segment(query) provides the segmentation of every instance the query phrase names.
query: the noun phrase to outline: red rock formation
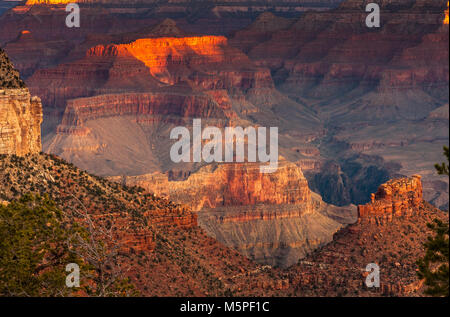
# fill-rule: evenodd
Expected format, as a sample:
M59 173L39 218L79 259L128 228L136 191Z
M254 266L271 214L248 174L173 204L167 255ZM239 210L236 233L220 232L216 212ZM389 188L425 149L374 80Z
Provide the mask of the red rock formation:
M394 179L380 186L377 192L371 195L371 202L365 205L358 205L358 221L381 224L392 221L393 218L402 217L406 217L407 218L420 211L423 206L422 188L421 175L414 175L410 178Z
M274 173L261 173L259 163L234 163L211 165L200 168L197 172L190 174L186 180L177 181L169 180L168 176L158 173L136 176L112 177L112 180L142 187L160 196L166 197L173 201L187 205L193 210L198 212L199 225L211 236L228 246L235 248L245 255L263 264L277 265L285 267L292 264L312 250L330 241L334 233L344 224L356 221L356 207L338 208L325 204L318 195L311 192L300 168L292 163L282 160Z
M29 192L36 192L49 195L64 214L85 226L86 218L79 218L79 212L85 210L90 216L95 232L95 239L99 239L107 250L121 266L123 272L140 291L142 296L173 296L182 294L186 296L220 296L230 289L238 294L251 296L273 294L289 287L288 280L276 269L258 266L244 257L207 236L196 224L196 215L188 209L135 188L127 188L81 171L56 157L45 154L33 154L19 159L13 156L0 156L0 204L4 203L3 199L11 200ZM261 286L249 288L250 282ZM224 282L212 287L218 281Z
M286 93L304 98L326 99L332 96L341 96L349 91L379 89L377 93L384 92L390 94L394 91L415 89L428 91L448 88L448 30L441 30L443 15L443 1L424 2L420 1L406 1L399 3L397 8L388 2L382 3L383 19L381 29L374 31L365 26L366 13L361 1L344 1L340 7L335 10L324 13L310 12L301 16L299 20L288 28L272 32L269 40L255 44L249 51L248 56L260 66L270 67L275 74L275 80ZM401 100L397 102L397 108L379 113L388 117L411 114L410 104ZM367 100L357 101L361 108L374 103L388 109L393 106L394 97L387 96L382 100L376 100L373 96ZM356 117L358 110L352 109L349 120L362 119L369 121L377 118L378 113L371 116L368 110ZM432 107L431 103L427 108L419 107L413 112L424 116ZM247 42L240 40L238 33L233 41L239 47L246 47ZM420 25L415 32L408 31L412 24ZM407 19L402 10L408 10ZM414 63L406 65L408 60L414 60Z
M278 205L287 204L304 204L311 201L311 194L307 182L302 173L301 169L294 164L283 161L279 163L277 171L273 173L260 173L260 163L240 163L220 164L216 167L211 165L203 167L195 173L191 174L186 181L169 181L167 176L159 173L145 175L125 177L125 183L132 185L138 185L160 196L166 197L171 200L191 206L196 211L206 208L213 208L223 206L240 206L260 204ZM113 179L120 180L121 176Z
M393 217L392 221L386 222L382 226L366 221L360 222L341 230L335 234L332 242L310 254L296 265L290 268L290 285L294 286L294 294L301 296L365 296L424 296L423 280L419 280L417 273L417 260L426 254L423 245L433 233L426 225L436 219L448 222L448 214L424 202L421 211L414 213L409 217ZM365 266L370 263L376 263L380 268L381 276L380 287L367 288L365 283L368 273ZM403 179L400 183L415 183L419 185L416 181Z
M269 70L255 67L242 52L228 46L226 38L215 36L204 36L200 37L184 37L180 38L170 37L140 39L129 44L99 45L89 49L84 59L61 65L52 69L38 70L27 82L32 92L41 96L46 109L56 108L63 113L68 99L118 92L167 91L178 92L183 89L178 85L192 86L194 90L226 90L231 93L238 94L251 89L273 89L273 84ZM222 94L218 92L213 94Z

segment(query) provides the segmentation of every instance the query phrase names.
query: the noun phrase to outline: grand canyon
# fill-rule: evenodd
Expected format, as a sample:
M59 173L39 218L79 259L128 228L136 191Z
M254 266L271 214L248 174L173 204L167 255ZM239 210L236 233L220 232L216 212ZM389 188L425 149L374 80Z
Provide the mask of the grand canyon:
M141 296L424 296L426 285L418 275L417 260L425 255L424 244L433 233L427 225L437 219L448 223L449 178L437 173L434 165L443 161L442 148L449 145L449 34L448 1L432 0L395 0L373 1L349 0L212 0L206 1L107 0L31 0L0 5L0 207L14 206L26 194L48 195L73 223L84 223L80 214L71 211L83 209L93 225L110 229L111 237L101 236L107 248L120 248L115 263ZM274 172L266 174L247 152L242 161L173 161L171 131L182 126L194 135L193 121L200 118L203 126L221 130L231 127L277 127L278 165ZM372 289L365 284L368 263L376 263L382 272L381 285ZM368 28L366 6L371 1L380 5L380 27ZM79 4L80 27L66 26L66 4ZM251 147L252 138L236 135L236 141Z

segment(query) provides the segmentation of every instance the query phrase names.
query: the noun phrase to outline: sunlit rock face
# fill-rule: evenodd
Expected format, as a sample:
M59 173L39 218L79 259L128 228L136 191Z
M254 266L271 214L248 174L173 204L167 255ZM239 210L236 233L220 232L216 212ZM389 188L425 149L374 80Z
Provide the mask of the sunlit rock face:
M445 10L445 17L443 23L445 25L449 25L449 11L448 6L449 8L449 2L447 2L447 10Z
M11 64L6 54L0 48L0 154L14 154L22 156L31 153L36 153L41 151L41 134L40 127L42 120L42 106L39 97L31 97L30 93L21 80L18 73Z
M158 173L136 176L125 177L125 182L131 184L138 185L162 196L167 197L174 201L189 205L194 210L199 211L205 208L214 208L224 206L243 206L259 204L277 205L282 204L305 204L311 201L311 194L301 169L292 163L281 161L275 173L261 173L259 163L235 163L212 165L206 166L189 176L186 180L172 181L165 175Z
M176 83L177 75L189 72L189 68L204 67L210 67L216 64L223 66L227 63L246 62L246 57L242 54L235 52L226 47L227 41L226 37L212 36L195 37L169 38L163 37L151 39L140 39L129 44L98 46L93 48L88 51L87 56L120 57L133 57L142 62L149 70L150 74L162 82L168 84Z
M420 175L414 175L410 178L394 179L380 186L377 192L371 195L371 202L365 205L358 205L358 221L381 224L392 221L396 217L409 217L423 209L423 189Z
M0 154L14 154L22 156L31 153L36 153L41 151L41 140L40 127L42 120L42 106L39 97L32 97L27 89L4 89L0 88Z

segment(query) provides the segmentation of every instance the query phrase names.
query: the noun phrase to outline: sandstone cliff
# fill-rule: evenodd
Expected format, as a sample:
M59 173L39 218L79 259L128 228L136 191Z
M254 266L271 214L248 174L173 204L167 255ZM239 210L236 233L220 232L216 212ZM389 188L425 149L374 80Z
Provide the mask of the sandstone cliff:
M0 154L9 154L24 155L30 153L41 152L41 132L40 127L42 120L42 106L39 97L31 97L27 88L23 88L24 84L10 62L5 53L1 49L0 54L0 150Z

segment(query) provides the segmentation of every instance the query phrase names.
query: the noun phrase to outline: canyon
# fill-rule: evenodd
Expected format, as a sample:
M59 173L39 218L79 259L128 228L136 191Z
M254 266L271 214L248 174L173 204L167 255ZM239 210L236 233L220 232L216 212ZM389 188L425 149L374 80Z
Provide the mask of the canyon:
M143 14L145 6L132 8L112 2L102 10L102 19L96 19L100 7L83 7L84 27L75 30L56 25L66 14L60 6L37 1L8 11L0 19L3 32L0 42L23 75L32 94L42 98L44 111L43 136L44 150L57 154L85 169L103 176L148 174L157 171L165 173L175 170L187 175L201 167L195 164L174 165L167 158L168 147L159 136L166 136L176 123L188 124L191 114L176 114L171 123L154 113L131 113L126 120L118 108L117 115L111 116L113 105L136 93L159 94L152 103L168 102L185 103L172 98L175 93L192 99L190 109L203 108L206 100L198 95L208 95L229 113L209 123L219 126L276 125L280 127L280 155L300 166L315 166L304 173L313 188L329 203L340 205L363 203L381 183L396 175L423 175L425 198L440 208L447 208L448 182L435 175L431 162L439 161L442 146L448 143L448 121L445 116L448 100L448 25L445 21L446 1L403 0L397 5L382 3L383 21L381 30L369 30L364 24L366 14L360 2L348 0L330 5L336 8L294 14L275 10L261 13L254 7L246 16L230 11L225 15L211 13L226 8L222 4L196 13L161 14L151 10ZM73 107L80 107L78 98L88 103L108 104L106 115L81 122L72 121ZM375 169L376 176L372 182L362 174L353 176L350 167L356 164L368 173ZM134 133L122 132L124 141L106 128L110 124L125 127ZM131 167L121 149L125 149L137 164ZM327 180L337 182L336 191L326 186ZM202 112L202 119L220 115ZM168 2L167 6L184 6ZM217 31L218 23L224 27Z
M275 269L270 272L208 236L197 224L197 215L187 208L144 191L142 188L124 186L84 172L55 156L41 153L22 156L0 154L0 203L8 203L27 193L48 195L72 222L87 226L85 214L89 217L99 234L95 237L105 246L108 254L115 254L114 259L121 267L119 278L127 277L141 296L224 296L228 294L255 296L274 295L288 288L289 282L281 271ZM111 236L106 235L101 232L110 232ZM249 285L256 286L250 290Z
M0 81L7 87L0 87L0 183L0 205L6 205L29 193L49 197L71 224L94 228L95 233L90 233L90 239L101 244L106 257L114 256L114 266L119 265L118 278L128 278L136 291L145 296L166 296L175 294L179 296L221 296L232 293L248 292L245 285L251 282L261 286L253 293L261 295L288 288L288 282L279 271L274 278L251 261L207 236L198 226L197 215L188 208L146 192L142 188L122 186L85 172L55 156L41 153L40 128L42 117L42 111L39 99L32 98L5 53L0 50ZM252 272L251 277L243 276L236 279L243 272ZM9 129L14 124L18 129ZM89 258L82 258L88 264Z
M423 296L423 283L416 275L415 261L424 254L423 243L431 233L424 224L436 218L448 221L448 214L426 202L432 193L435 204L445 207L446 179L434 175L432 164L441 161L440 152L433 151L448 140L448 92L448 49L448 29L441 4L407 0L395 6L385 3L387 29L371 33L358 26L360 1L343 1L335 11L311 12L296 18L263 13L250 25L231 35L187 34L177 21L166 19L144 29L117 34L108 33L64 39L65 29L48 32L49 20L42 19L45 28L23 28L16 37L1 43L26 75L24 83L3 53L0 76L5 87L0 88L0 171L0 204L5 204L29 192L49 195L63 211L85 210L98 226L108 226L114 236L106 244L120 243L120 263L143 296ZM172 126L189 125L199 116L206 124L220 127L277 125L281 128L279 167L275 173L261 173L258 163L188 163L179 165L170 162L168 136ZM30 4L0 17L0 25L14 30L14 21L27 24L37 19L22 20L15 15L25 9L55 17L62 14L57 6L53 15L46 6ZM369 289L364 286L366 264L379 263L384 278L381 289ZM423 23L406 29L403 10ZM41 106L44 110L43 142L45 154L40 152ZM371 55L378 44L382 55L363 60L361 50ZM33 42L35 51L26 49ZM11 36L2 34L2 41Z
M231 8L221 4L210 8L198 8L188 12L168 13L172 4L148 10L151 1L132 2L136 7L125 6L119 1L106 1L108 6L83 6L82 28L70 30L64 26L64 1L33 1L10 10L0 17L0 43L23 75L31 94L41 97L44 119L42 130L44 151L57 155L83 169L126 186L136 186L188 207L198 224L209 236L259 263L287 268L313 252L334 244L332 237L352 229L386 222L398 224L397 217L423 207L422 198L441 208L448 208L448 179L435 175L433 164L441 160L442 145L448 144L448 26L445 15L446 1L401 0L395 6L391 0L382 3L382 29L369 31L364 24L366 14L360 0L334 1L331 9L319 1L313 11L297 6L291 11L275 8L268 13L265 7L240 15L246 5ZM191 126L193 118L201 118L205 124L219 127L248 126L279 126L280 169L272 175L262 175L252 163L232 164L174 163L170 159L170 130L176 126ZM400 184L390 183L371 200L370 194L389 179L421 174L420 189L415 179L406 181L406 191L387 193ZM405 222L424 216L413 212ZM359 209L359 223L344 229L356 221Z

